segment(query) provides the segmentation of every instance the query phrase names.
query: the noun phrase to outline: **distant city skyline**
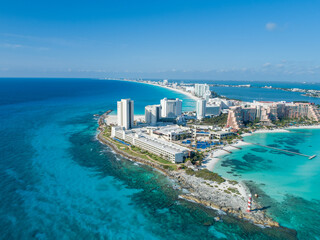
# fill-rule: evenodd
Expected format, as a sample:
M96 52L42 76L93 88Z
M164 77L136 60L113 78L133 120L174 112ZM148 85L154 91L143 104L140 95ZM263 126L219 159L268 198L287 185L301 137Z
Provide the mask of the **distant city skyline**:
M319 58L320 46L320 32L317 25L320 21L319 9L320 2L315 0L305 1L286 0L280 1L273 0L243 1L230 0L178 1L63 1L45 2L37 0L31 1L1 1L0 16L0 77L75 77L101 78L106 77L190 79L201 80L230 80L320 82L320 62Z

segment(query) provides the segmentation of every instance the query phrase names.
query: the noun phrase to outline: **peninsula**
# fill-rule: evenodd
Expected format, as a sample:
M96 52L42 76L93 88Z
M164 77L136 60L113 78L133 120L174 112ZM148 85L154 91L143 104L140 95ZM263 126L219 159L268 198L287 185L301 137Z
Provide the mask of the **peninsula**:
M117 102L117 116L110 116L108 111L99 118L99 130L98 139L124 157L151 166L175 181L180 186L182 199L195 202L214 209L223 211L236 217L250 221L255 224L272 227L279 227L279 224L269 217L264 207L259 204L258 196L247 187L244 182L225 179L213 172L215 163L219 160L219 156L230 153L236 149L241 149L242 145L250 144L243 141L241 137L255 132L288 131L283 128L309 125L316 127L320 119L319 109L312 103L260 102L256 101L252 103L224 98L211 91L207 84L196 84L192 86L185 86L174 83L170 83L166 80L159 82L140 80L125 80L160 86L184 94L197 101L195 111L182 112L182 101L178 99L162 99L159 104L145 106L145 116L134 116L134 101L130 99L123 99ZM311 158L316 157L300 154ZM283 149L274 149L280 151Z
M186 200L195 202L214 209L223 211L241 219L245 219L259 225L274 227L279 227L279 224L267 216L265 211L257 202L253 201L252 206L252 211L247 213L247 203L250 190L242 183L224 179L218 175L205 169L195 169L196 167L189 161L185 164L181 163L179 164L173 163L163 158L125 142L111 136L111 127L105 123L107 116L103 114L99 120L99 132L97 136L100 142L107 145L117 153L124 157L140 163L148 165L158 170L175 181L184 189L188 192L179 196Z

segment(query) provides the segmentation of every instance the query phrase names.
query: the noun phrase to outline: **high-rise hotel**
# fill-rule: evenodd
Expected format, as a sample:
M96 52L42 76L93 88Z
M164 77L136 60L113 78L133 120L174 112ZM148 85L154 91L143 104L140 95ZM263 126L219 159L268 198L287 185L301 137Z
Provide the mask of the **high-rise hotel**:
M122 100L117 102L117 116L118 126L122 127L126 129L130 129L133 127L134 123L134 101L129 99L122 99Z
M200 97L206 99L207 101L210 95L211 95L210 88L208 84L195 84L195 88L194 93L197 97Z
M164 118L175 118L181 115L182 113L182 102L180 99L176 98L177 99L171 99L165 98L160 101L161 105L161 117Z
M199 99L197 100L196 109L197 119L200 120L204 118L206 114L206 100L204 99Z

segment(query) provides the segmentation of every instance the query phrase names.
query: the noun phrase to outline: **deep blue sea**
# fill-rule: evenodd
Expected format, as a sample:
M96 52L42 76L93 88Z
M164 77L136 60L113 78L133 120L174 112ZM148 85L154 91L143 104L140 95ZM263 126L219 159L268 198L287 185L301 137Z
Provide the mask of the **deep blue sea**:
M262 228L226 215L221 215L222 222L215 222L214 218L220 213L180 199L172 181L148 167L132 162L114 154L109 148L99 143L96 139L97 120L93 115L102 113L109 109L115 109L117 100L129 97L135 101L135 113L143 114L145 105L158 103L162 97L178 97L183 99L183 109L192 109L195 105L193 101L180 94L163 88L136 83L87 79L0 79L0 239L193 239L296 239L295 232L279 229Z

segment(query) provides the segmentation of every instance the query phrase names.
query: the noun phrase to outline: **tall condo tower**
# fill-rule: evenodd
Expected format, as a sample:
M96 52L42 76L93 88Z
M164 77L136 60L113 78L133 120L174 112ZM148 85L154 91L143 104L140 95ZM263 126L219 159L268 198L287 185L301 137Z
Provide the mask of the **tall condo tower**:
M210 94L211 94L210 89L208 84L195 84L195 88L194 92L196 96L201 97L205 97L205 96L209 90Z
M164 118L176 118L176 117L181 115L182 113L182 100L178 99L179 98L173 99L169 99L165 98L160 101L161 105L161 117Z
M145 121L147 124L156 125L156 124L159 120L161 116L161 109L160 105L149 105L145 107Z
M197 99L196 111L197 115L197 119L201 120L202 119L205 117L206 111L206 100L204 99L199 99L198 101Z
M117 116L118 126L124 127L125 129L129 129L133 127L134 121L134 101L129 99L122 99L122 100L117 102Z

